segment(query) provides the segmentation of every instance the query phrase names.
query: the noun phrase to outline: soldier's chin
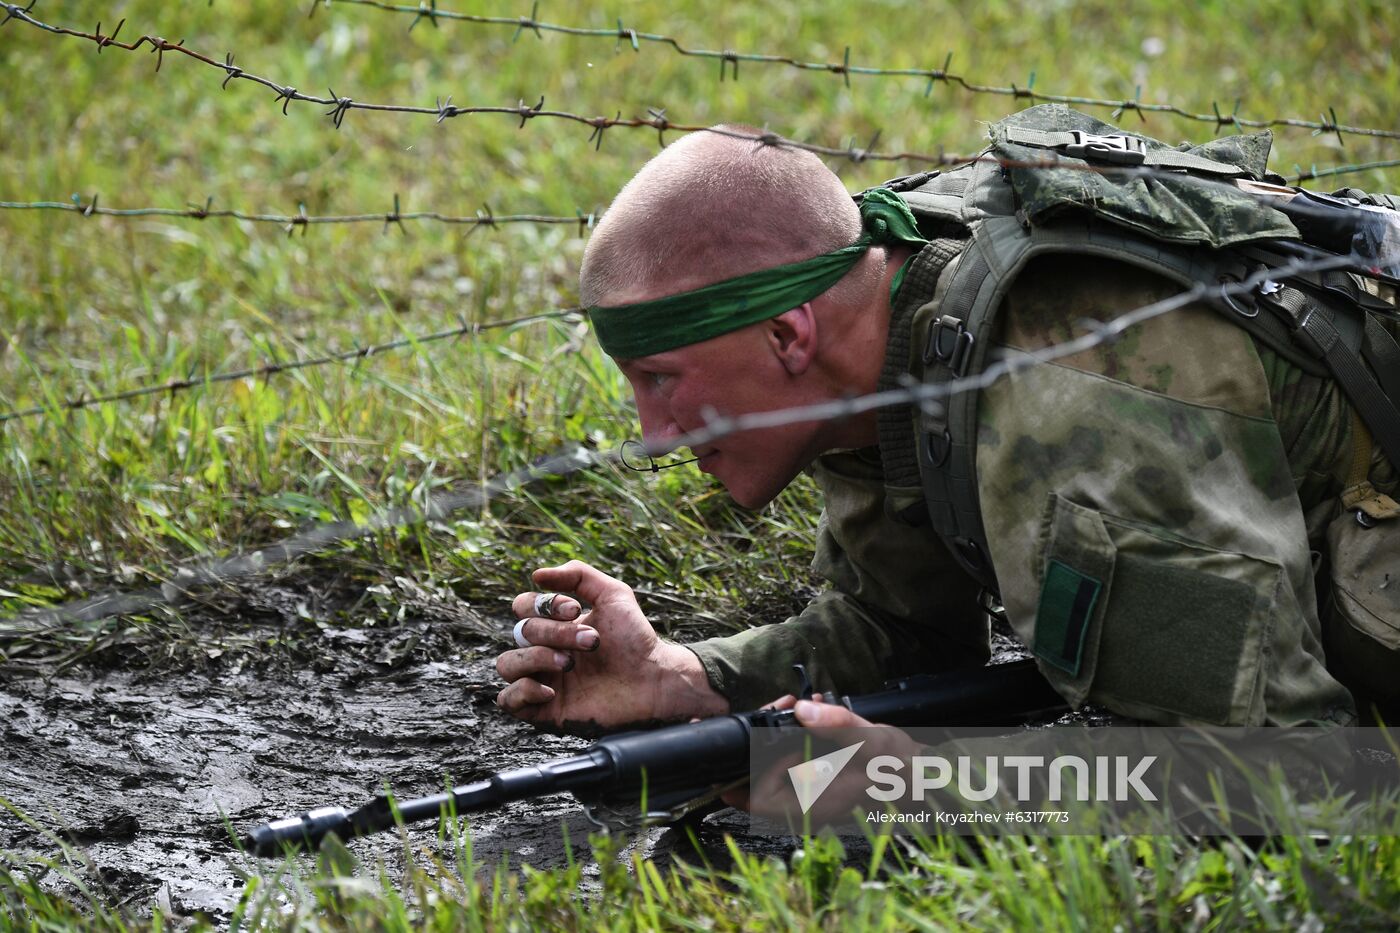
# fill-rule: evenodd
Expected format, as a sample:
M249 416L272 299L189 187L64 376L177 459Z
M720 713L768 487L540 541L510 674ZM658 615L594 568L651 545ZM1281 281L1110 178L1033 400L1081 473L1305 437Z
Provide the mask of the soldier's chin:
M735 503L743 508L756 510L762 508L772 502L786 485L786 483L779 484L774 488L768 488L746 483L742 479L731 482L719 475L715 476L724 486Z

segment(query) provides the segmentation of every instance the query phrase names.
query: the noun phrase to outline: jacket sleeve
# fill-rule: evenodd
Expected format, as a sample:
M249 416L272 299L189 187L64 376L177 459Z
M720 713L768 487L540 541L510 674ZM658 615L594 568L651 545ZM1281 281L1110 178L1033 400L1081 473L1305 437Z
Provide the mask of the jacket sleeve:
M987 623L976 602L977 587L955 564L929 525L914 526L888 515L878 454L872 449L826 454L813 470L825 498L813 568L833 585L797 615L784 621L689 645L702 662L712 686L729 699L736 710L755 708L797 689L793 664L804 664L816 690L848 695L873 690L891 678L984 663L988 654Z

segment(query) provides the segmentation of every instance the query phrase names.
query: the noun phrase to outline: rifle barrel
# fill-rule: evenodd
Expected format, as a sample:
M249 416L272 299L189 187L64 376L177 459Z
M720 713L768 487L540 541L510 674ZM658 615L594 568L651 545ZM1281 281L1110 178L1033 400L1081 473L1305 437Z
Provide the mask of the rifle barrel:
M439 794L395 802L382 793L354 812L327 806L256 828L245 840L246 849L259 856L275 856L289 849L316 849L331 832L344 840L390 829L395 826L492 808L516 800L568 791L582 797L674 799L692 789L698 794L742 777L749 767L750 739L753 727L799 728L791 711L759 710L650 730L621 733L602 739L581 754L526 767L507 770ZM900 725L1005 726L1067 708L1030 661L988 667L907 678L881 692L843 700L855 713L873 722Z

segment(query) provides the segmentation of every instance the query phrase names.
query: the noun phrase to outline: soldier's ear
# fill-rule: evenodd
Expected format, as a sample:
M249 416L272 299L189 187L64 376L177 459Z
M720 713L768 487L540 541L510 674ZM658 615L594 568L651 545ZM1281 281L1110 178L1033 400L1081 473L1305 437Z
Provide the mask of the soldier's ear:
M817 320L809 301L765 322L767 340L770 349L788 372L793 375L801 375L812 365L818 344L817 337Z

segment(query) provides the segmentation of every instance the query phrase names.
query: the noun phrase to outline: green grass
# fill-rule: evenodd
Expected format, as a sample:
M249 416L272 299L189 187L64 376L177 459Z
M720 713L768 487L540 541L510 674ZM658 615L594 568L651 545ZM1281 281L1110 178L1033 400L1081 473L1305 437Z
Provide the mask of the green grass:
M558 320L331 366L15 421L0 428L0 606L11 609L163 581L184 561L275 541L305 524L417 501L447 483L478 480L575 441L610 448L636 432L625 385L588 338ZM584 240L573 227L452 228L424 222L382 234L378 224L318 227L302 235L252 223L1 211L0 228L0 411L79 397L570 306ZM486 115L450 119L350 112L339 131L311 105L276 106L272 93L170 53L157 76L154 59L10 24L0 30L0 201L70 200L116 207L203 205L286 213L387 211L398 193L404 210L565 214L598 211L658 144L653 130L609 129L596 152L579 124ZM252 890L245 919L297 928L339 914L345 926L523 927L546 917L564 925L652 926L653 910L680 926L710 915L718 928L846 925L848 916L898 928L921 925L1210 927L1367 915L1372 900L1394 911L1396 843L1394 837L1317 847L1297 840L1268 855L1129 840L994 844L974 860L947 841L869 877L837 869L824 851L788 866L741 855L732 873L660 877L649 865L605 876L602 913L581 914L572 873L501 873L485 889L427 861L404 888L312 878L294 883L290 916L258 901L280 883L269 875ZM778 54L889 67L941 67L946 56L971 81L1072 94L1143 99L1263 117L1316 117L1334 106L1341 122L1394 129L1400 106L1400 16L1393 3L1140 3L929 2L675 5L646 0L622 8L548 1L538 14L550 22L668 32L692 46ZM807 141L894 151L975 152L987 122L1019 102L912 79L833 76L750 62L722 83L716 63L627 43L443 22L437 27L365 8L276 3L73 2L36 5L40 19L85 29L127 18L122 39L153 32L305 91L424 106L449 93L457 105L535 102L588 115L665 110L677 122L747 121ZM531 567L577 556L623 576L651 598L661 624L743 625L763 596L805 586L817 497L803 482L759 514L736 509L693 471L648 476L600 471L495 502L475 513L354 545L363 572L449 582L469 596L499 597L519 589ZM1279 130L1275 170L1396 158L1396 142ZM54 899L12 867L0 875L7 910L19 903L40 926L132 923L93 898ZM57 657L77 638L163 645L191 637L175 616L0 645L10 658ZM920 166L831 162L853 190ZM1167 140L1209 138L1214 126L1153 114L1144 129ZM1345 175L1335 183L1400 191L1400 170ZM667 594L700 607L689 617L668 612ZM529 4L511 2L483 12L524 16ZM1349 878L1345 896L1317 879Z
M566 324L546 323L346 364L7 423L0 474L0 574L40 598L55 584L70 596L103 583L164 578L178 561L269 540L307 520L360 516L442 481L486 476L579 438L613 446L634 432L625 387L587 338L579 348ZM14 409L377 342L571 305L582 240L573 227L515 227L474 233L427 223L382 235L378 225L321 227L289 237L273 226L220 220L84 218L74 214L4 212L0 225L7 274L0 278L0 408ZM7 159L0 200L99 200L109 207L214 205L252 210L323 213L388 210L396 193L406 209L571 214L598 210L656 146L655 132L612 129L596 153L578 124L480 114L436 124L431 117L351 112L339 131L313 105L292 105L284 117L270 91L236 80L220 91L221 72L171 53L157 76L149 52L128 53L10 23L0 37L7 77L0 117ZM241 68L318 93L327 85L355 99L423 104L450 93L458 104L536 101L588 115L663 106L675 121L745 120L815 143L864 145L879 130L881 150L975 152L987 121L1018 102L908 78L841 77L751 62L723 83L713 60L681 58L663 46L544 34L448 22L407 31L408 17L336 3L308 18L303 4L73 3L35 8L44 19L83 28L125 16L124 36L163 34L216 57L232 49ZM946 52L970 80L1068 93L1162 100L1209 112L1212 100L1252 116L1313 116L1333 105L1344 122L1387 127L1400 95L1394 46L1400 19L1388 4L1306 11L1290 3L1166 5L1127 18L1113 4L831 5L706 10L631 4L625 24L677 35L692 46L784 53L818 59L895 67L941 66ZM540 501L501 503L484 516L511 574L541 556L583 553L644 582L681 582L709 599L752 590L766 570L801 561L755 562L750 556L801 557L814 499L803 485L762 517L736 515L691 473L655 480L619 475L574 483ZM1276 168L1394 157L1386 140L1281 132ZM480 560L445 540L389 542L391 557L450 574ZM549 21L612 28L616 15L584 4L549 4L539 14ZM1154 114L1147 128L1168 139L1209 137L1213 126ZM833 163L855 189L915 166ZM1393 190L1400 175L1372 170L1347 182ZM608 533L619 508L649 533ZM723 583L694 562L697 550L727 574ZM515 526L547 529L532 540Z
M1028 838L1024 837L948 836L875 840L868 862L853 866L837 839L808 837L788 860L749 854L729 843L730 865L717 869L698 856L660 868L636 853L618 836L592 837L593 859L552 872L482 865L473 858L469 833L452 831L430 846L402 845L400 872L362 863L333 841L312 861L255 868L231 917L231 929L522 930L534 929L685 930L934 930L1019 929L1080 930L1387 929L1400 923L1400 831L1396 835L1280 838L1263 847L1229 837L1198 846L1165 836ZM84 856L55 838L61 855L46 863L0 864L0 922L36 929L93 928L107 930L162 929L163 914L142 919L108 906L94 890ZM52 895L55 884L70 892L66 898Z

